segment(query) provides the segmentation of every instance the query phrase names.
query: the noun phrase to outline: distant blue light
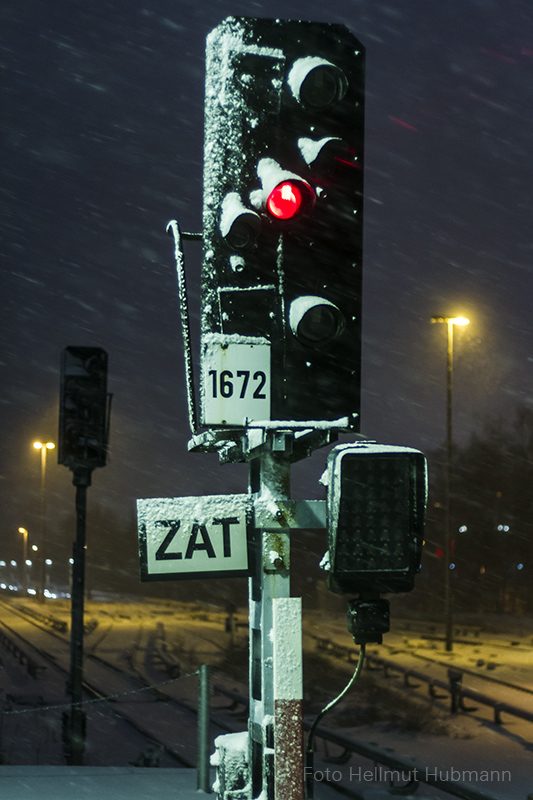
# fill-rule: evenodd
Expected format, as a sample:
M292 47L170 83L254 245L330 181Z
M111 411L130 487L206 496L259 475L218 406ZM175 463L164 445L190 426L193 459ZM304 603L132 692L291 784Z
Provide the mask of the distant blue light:
M451 563L449 567L451 569L455 569L455 566L457 566L453 563Z
M519 563L517 566L518 571L519 570L522 570L524 568L524 564L523 563Z

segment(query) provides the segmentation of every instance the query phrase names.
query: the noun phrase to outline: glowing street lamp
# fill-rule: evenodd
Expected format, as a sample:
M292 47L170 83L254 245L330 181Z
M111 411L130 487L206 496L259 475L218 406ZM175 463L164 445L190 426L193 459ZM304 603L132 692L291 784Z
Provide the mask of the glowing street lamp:
M453 651L453 615L451 585L451 538L450 491L452 448L452 388L453 366L453 325L464 326L469 324L469 319L461 316L455 317L448 317L436 316L431 318L431 323L447 323L447 391L446 414L446 469L445 492L445 531L444 554L444 592L445 614L445 646L447 651Z
M35 441L33 445L35 449L41 450L41 520L42 524L41 537L41 553L39 599L39 602L44 602L45 578L45 564L44 557L46 537L46 461L47 451L55 448L55 444L52 442L43 443L39 441Z
M53 449L55 448L55 444L51 442L48 442L44 444L38 441L35 441L33 445L35 449L40 449L42 450L43 448L48 449Z

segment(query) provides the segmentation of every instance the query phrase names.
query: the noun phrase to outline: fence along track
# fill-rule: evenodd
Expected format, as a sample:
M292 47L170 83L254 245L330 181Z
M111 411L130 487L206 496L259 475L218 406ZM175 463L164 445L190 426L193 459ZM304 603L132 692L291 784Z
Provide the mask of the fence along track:
M368 668L377 670L382 669L386 678L395 673L402 673L404 685L408 688L417 688L418 685L411 682L412 679L427 683L429 695L433 698L444 697L436 693L438 689L445 691L450 696L451 706L450 710L452 714L458 711L469 712L474 711L478 708L465 705L465 699L469 699L493 709L494 719L495 724L504 724L500 714L505 713L529 722L533 722L533 713L511 704L491 697L474 689L469 689L462 686L462 678L464 670L452 667L448 668L448 681L432 678L422 672L401 665L391 660L378 656L366 655L365 660ZM352 648L334 643L327 639L315 638L318 644L318 648L338 657L343 657L351 663L356 659ZM522 688L491 678L494 682L518 690Z
M181 734L181 738L196 743L196 725L197 709L192 705L176 698L164 690L165 686L180 679L174 676L157 684L150 684L140 672L133 676L117 665L109 662L97 655L85 653L87 660L92 661L128 681L131 690L110 695L102 690L91 677L84 679L83 688L89 699L83 702L84 706L91 707L98 703L106 703L115 715L121 718L129 725L148 740L152 744L158 745L182 766L195 767L195 760L176 751L174 747L156 735L140 721L131 716L127 709L122 709L116 701L140 692L153 694L156 701L161 700L190 717L190 723L194 730L191 736L184 735L183 726L176 728ZM33 651L64 677L68 677L69 671L58 663L55 658L33 643L23 635L18 633L2 622L9 632L5 637L9 642L9 647L13 647L21 665L34 664L37 670L46 668L35 661L29 653ZM46 706L41 704L33 708L24 709L24 712L3 712L8 714L19 713L44 712L50 710L65 710L70 707L70 701L63 704ZM212 725L218 729L215 734L233 732L235 728L228 724L217 714L216 719L212 719ZM47 626L37 625L43 632L58 639L68 648L69 640L61 636ZM182 679L193 677L195 673L183 675ZM131 689L131 684L135 684L136 688ZM136 640L135 649L140 644Z

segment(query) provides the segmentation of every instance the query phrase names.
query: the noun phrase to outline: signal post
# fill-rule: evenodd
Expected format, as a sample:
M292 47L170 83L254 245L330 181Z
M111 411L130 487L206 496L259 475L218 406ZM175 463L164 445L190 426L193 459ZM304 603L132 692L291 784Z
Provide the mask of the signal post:
M280 743L277 734L274 683L274 625L278 618L276 611L276 601L283 600L290 602L290 541L288 529L280 527L273 531L275 521L279 523L282 514L275 500L288 500L290 492L290 462L286 453L284 437L271 432L266 437L263 452L250 463L250 491L259 501L263 499L272 506L269 510L272 517L271 528L257 529L252 565L252 574L249 580L249 633L250 637L249 666L250 712L248 730L252 797L260 795L264 784L272 796L276 771L275 746ZM298 741L297 751L303 752L302 742ZM296 800L297 795L289 794L288 798ZM277 443L282 449L273 450ZM298 663L294 666L298 672Z
M290 464L337 440L340 431L359 436L364 145L364 47L345 26L322 23L228 17L208 36L206 54L203 234L181 234L176 220L166 229L174 236L185 353L192 451L217 453L221 463L249 462L248 494L138 501L141 580L249 576L250 708L248 733L218 737L212 763L218 767L214 791L225 800L304 800L302 689L301 598L290 598L290 531L296 528L328 528L328 549L323 561L331 590L357 596L349 604L348 626L357 644L380 640L388 628L388 605L379 592L409 591L419 564L425 492L425 460L416 450L357 443L332 449L325 475L328 501L293 501L290 497ZM196 422L182 239L203 239L200 350L200 431Z
M300 22L229 17L207 37L206 64L201 356L201 423L208 428L217 428L220 438L237 439L230 428L244 429L244 451L258 435L262 443L246 455L250 464L250 493L255 499L255 523L249 595L250 633L250 693L249 746L250 796L292 800L303 799L303 754L301 648L301 621L293 635L293 674L300 674L287 697L280 697L288 680L282 669L281 641L272 634L287 629L285 615L294 621L302 616L298 599L290 599L290 521L281 507L290 500L290 464L300 456L295 448L295 426L312 433L315 420L329 427L328 442L336 439L335 420L345 418L345 426L357 429L360 389L364 86L364 50L356 38L343 26ZM263 503L265 519L261 525L259 509Z
M91 485L92 469L106 466L109 423L110 397L107 392L107 374L108 362L107 353L100 347L66 347L62 354L61 372L58 462L68 467L73 472L73 483L76 488L76 536L72 550L72 563L70 673L67 689L71 697L71 710L63 714L63 743L67 762L71 765L82 765L85 747L86 719L82 706L85 568L85 541L87 498L87 488Z

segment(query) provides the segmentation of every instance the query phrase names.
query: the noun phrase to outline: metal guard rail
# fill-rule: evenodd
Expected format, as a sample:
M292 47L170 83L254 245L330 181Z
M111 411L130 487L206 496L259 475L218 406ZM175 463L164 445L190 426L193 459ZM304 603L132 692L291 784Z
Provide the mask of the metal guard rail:
M431 775L429 769L417 762L409 762L389 754L370 745L354 741L331 730L318 726L315 734L326 740L345 748L345 752L352 751L374 762L384 764L394 770L401 771L403 775L414 773L416 777L404 787L391 787L391 794L403 794L416 791L420 783L432 786L464 800L499 800L495 795L475 789L462 782L442 780ZM310 729L309 723L304 723L304 729Z
M38 621L62 633L66 633L68 629L68 626L66 622L46 614L41 613L32 607L25 605L20 605L17 609L25 614L32 617Z
M473 788L462 782L445 780L432 776L426 766L416 762L403 760L368 744L357 742L330 729L318 725L315 735L325 740L344 748L344 753L337 758L331 760L340 763L346 763L350 753L355 753L369 760L409 775L413 774L417 776L404 786L391 787L391 794L398 795L415 792L421 783L437 788L463 800L499 800L495 795ZM215 684L214 689L215 693L223 695L233 701L230 708L234 708L239 704L249 707L249 698ZM309 731L311 724L304 721L303 729Z
M32 677L37 678L46 670L46 666L39 664L32 659L23 648L18 645L17 642L2 631L0 631L0 644L3 646L18 660L21 665L25 666L28 672Z
M478 708L465 706L464 699L469 699L493 708L494 714L494 723L503 724L501 717L502 712L525 720L533 723L533 713L505 702L499 701L473 689L464 688L461 684L463 672L457 668L448 669L449 681L434 679L416 670L405 667L387 659L366 654L365 659L368 668L371 663L375 665L373 669L383 668L386 677L393 672L402 673L404 677L404 685L414 687L409 678L428 683L429 694L434 698L443 696L436 693L436 688L441 689L449 693L451 698L451 710L453 714L459 710L470 713ZM349 661L353 661L355 657L351 648L333 643L329 640L316 637L320 648L334 652L338 651L344 653Z

